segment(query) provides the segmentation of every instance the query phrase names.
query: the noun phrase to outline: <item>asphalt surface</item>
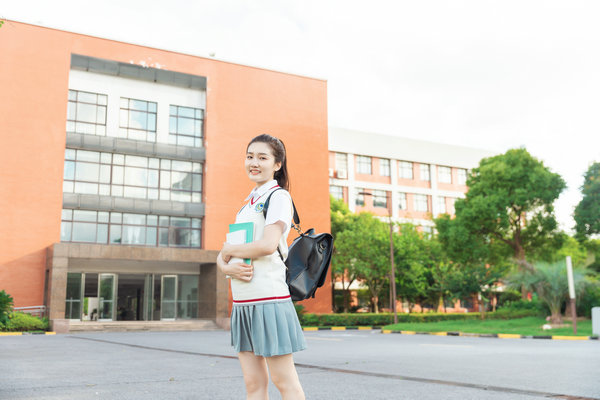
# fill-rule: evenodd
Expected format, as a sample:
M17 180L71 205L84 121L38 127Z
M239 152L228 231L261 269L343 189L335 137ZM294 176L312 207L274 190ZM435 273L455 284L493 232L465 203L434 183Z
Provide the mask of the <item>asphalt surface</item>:
M309 348L294 355L299 375L307 399L536 399L543 398L582 399L600 399L600 341L572 341L393 335L385 335L375 331L319 331L305 333ZM0 337L0 399L240 399L246 398L241 370L235 354L229 344L229 332L223 331L190 332L95 333L48 336L41 335ZM281 399L277 389L270 384L270 399Z

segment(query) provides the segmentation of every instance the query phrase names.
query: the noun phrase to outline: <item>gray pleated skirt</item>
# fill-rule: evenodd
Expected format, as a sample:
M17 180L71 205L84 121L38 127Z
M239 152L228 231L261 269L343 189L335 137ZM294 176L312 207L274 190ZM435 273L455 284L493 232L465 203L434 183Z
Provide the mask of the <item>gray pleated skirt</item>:
M236 305L232 306L231 323L231 343L236 352L247 351L252 351L255 355L267 357L288 354L306 349L306 342L292 301L250 305Z

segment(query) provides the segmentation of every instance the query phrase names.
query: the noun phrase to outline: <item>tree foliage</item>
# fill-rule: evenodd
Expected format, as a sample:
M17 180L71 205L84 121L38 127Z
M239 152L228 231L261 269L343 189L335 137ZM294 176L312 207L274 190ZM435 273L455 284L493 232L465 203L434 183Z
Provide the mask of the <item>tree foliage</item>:
M478 258L481 251L489 256L507 252L497 248L504 246L510 251L515 262L522 267L528 267L526 256L536 248L553 239L557 234L557 223L553 213L553 203L566 186L564 180L557 174L552 172L540 161L531 156L524 148L509 150L504 154L482 159L478 167L473 169L467 181L469 189L464 199L457 200L455 206L458 226L455 230L455 235L460 235L464 242L466 237L477 242ZM497 247L480 248L479 243Z
M596 162L589 167L584 176L584 183L581 189L583 197L575 209L574 217L576 223L575 227L578 239L582 239L591 235L600 233L600 163Z
M383 286L389 279L390 266L389 249L389 231L387 225L368 212L348 216L347 224L352 227L337 232L335 256L332 263L334 272L337 276L346 281L348 288L352 281L359 279L364 282L370 292L373 309L378 312L379 295Z

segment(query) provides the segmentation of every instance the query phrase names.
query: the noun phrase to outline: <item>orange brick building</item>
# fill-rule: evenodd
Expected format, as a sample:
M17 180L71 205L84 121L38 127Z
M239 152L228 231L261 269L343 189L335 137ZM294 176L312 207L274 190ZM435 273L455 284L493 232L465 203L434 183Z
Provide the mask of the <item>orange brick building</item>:
M8 20L0 30L0 85L3 90L0 111L0 287L14 297L16 307L46 305L55 329L71 330L100 321L123 323L138 321L209 320L226 326L230 305L227 281L214 263L228 227L252 187L243 170L245 146L256 134L269 133L282 138L288 150L291 190L304 226L327 232L330 228L329 207L327 112L327 84L321 80L15 22ZM302 302L310 312L331 312L331 291L320 290L316 298Z

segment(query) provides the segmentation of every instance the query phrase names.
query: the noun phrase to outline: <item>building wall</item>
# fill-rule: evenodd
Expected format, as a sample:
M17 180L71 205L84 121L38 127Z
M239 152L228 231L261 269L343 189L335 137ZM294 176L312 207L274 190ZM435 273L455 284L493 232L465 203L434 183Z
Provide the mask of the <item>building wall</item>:
M330 127L329 132L329 160L331 193L339 196L340 188L345 202L353 212L367 211L381 217L391 216L397 222L408 222L417 225L420 230L432 231L434 224L432 219L443 213L454 215L454 200L464 197L467 190L465 181L467 171L471 168L476 167L482 158L491 156L492 152L460 146L429 142L361 131ZM373 206L374 196L365 196L365 202L363 206L356 204L356 198L359 192L373 193L375 191L384 191L388 199L387 207ZM371 174L359 173L359 161L361 156L370 157L372 166ZM381 160L390 160L390 176L381 176L380 167ZM426 196L427 210L417 210L415 202L418 196ZM337 172L344 169L344 165L339 165L339 160L347 158L346 167L348 173L343 177ZM399 207L405 195L406 207ZM410 174L405 173L405 167L409 170ZM449 175L442 172L449 171Z
M0 287L14 296L16 306L43 305L45 249L60 240L66 113L71 54L75 54L159 68L207 77L205 136L206 159L203 184L203 200L206 210L203 226L203 247L209 250L220 250L227 228L252 186L243 169L245 147L251 138L261 133L268 133L279 137L285 142L288 152L288 167L291 177L291 191L304 228L313 227L318 231L328 231L330 227L327 172L328 167L327 138L327 86L325 81L119 42L10 21L0 30L0 49L4 62L0 63L0 82L6 101L0 102L0 206L2 211L0 223ZM331 312L331 292L321 289L316 297L303 303L309 311Z

